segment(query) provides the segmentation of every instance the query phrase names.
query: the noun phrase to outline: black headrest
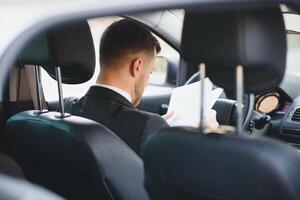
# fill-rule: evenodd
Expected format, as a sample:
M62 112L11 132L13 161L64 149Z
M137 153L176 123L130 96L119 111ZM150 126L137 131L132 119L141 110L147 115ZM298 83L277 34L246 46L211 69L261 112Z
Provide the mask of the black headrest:
M74 23L61 26L43 33L36 37L23 49L18 58L21 63L31 65L40 65L48 72L51 77L55 79L55 66L61 66L62 79L63 83L72 84L76 84L86 82L93 76L95 68L95 53L92 35L87 20Z
M245 83L245 92L259 92L274 88L280 83L284 75L285 70L287 46L285 29L283 17L279 6L269 6L257 8L253 7L227 10L217 10L204 12L187 10L185 16L182 38L182 56L189 62L196 64L205 63L207 67L207 74L213 83L225 89L233 91L235 88L235 73L237 65L243 65L244 69Z

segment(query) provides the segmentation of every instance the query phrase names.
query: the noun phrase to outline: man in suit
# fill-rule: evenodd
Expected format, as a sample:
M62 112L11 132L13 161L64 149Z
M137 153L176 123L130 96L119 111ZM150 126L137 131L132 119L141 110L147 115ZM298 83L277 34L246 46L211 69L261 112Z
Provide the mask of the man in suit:
M90 87L86 95L77 102L71 105L70 110L71 114L80 116L91 119L100 123L112 130L116 134L138 154L145 139L150 133L168 125L163 117L155 114L138 110L136 107L139 103L144 90L148 83L150 75L153 69L156 56L161 50L160 44L150 31L143 26L129 19L124 19L110 25L103 34L100 43L100 72L96 84ZM212 125L216 126L218 122L214 121Z

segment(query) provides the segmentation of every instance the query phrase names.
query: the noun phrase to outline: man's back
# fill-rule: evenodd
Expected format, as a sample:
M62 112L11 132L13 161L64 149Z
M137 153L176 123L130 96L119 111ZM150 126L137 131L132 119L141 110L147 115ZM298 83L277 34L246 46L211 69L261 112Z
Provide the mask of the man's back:
M76 102L71 104L68 110L71 114L91 119L100 123L110 129L115 133L126 143L138 154L140 154L140 149L141 145L148 134L161 128L165 126L168 126L165 120L161 116L154 114L137 110L134 105L130 102L124 97L116 92L110 89L99 86L92 86L89 90L86 95Z
M78 101L67 106L66 111L72 114L91 119L102 124L114 132L136 152L140 155L140 148L144 140L148 134L159 129L164 126L168 126L166 122L161 116L137 110L135 107L140 102L143 92L149 81L150 76L155 66L156 55L160 52L161 48L158 41L147 28L136 22L130 19L123 19L113 23L102 33L99 49L99 57L100 71L96 83L97 85L91 87L87 94Z

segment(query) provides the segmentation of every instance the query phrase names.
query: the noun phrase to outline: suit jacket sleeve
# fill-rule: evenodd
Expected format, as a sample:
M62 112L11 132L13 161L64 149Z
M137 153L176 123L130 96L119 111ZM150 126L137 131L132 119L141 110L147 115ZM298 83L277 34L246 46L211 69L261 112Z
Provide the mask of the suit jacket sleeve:
M146 140L147 136L154 132L158 131L159 130L164 127L169 127L169 126L165 119L164 119L159 115L155 115L157 114L153 115L148 119L148 120L144 129L144 131L141 140L141 149L143 145L145 140Z

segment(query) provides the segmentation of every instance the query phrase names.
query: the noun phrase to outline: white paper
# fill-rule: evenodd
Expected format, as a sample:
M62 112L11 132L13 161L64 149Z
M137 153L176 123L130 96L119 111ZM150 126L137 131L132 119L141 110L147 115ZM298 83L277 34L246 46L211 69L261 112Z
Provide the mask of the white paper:
M167 121L170 126L187 126L198 127L200 122L200 104L201 106L200 89L201 83L199 81L194 83L187 85L179 87L173 89L167 113L173 113L173 117L172 117ZM206 77L204 84L204 106L203 108L204 118L211 117L209 116L214 112L210 112L213 106L223 91L223 88L217 88L213 90L213 85L210 80Z

